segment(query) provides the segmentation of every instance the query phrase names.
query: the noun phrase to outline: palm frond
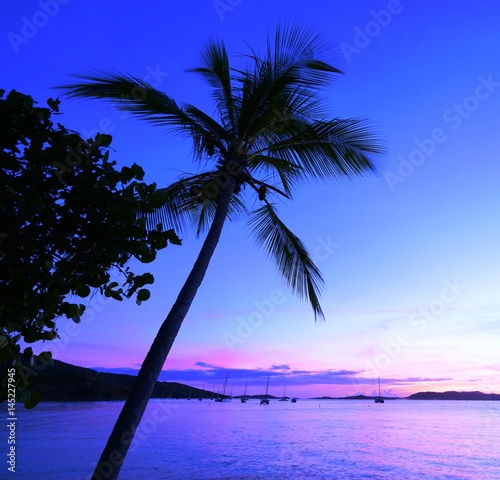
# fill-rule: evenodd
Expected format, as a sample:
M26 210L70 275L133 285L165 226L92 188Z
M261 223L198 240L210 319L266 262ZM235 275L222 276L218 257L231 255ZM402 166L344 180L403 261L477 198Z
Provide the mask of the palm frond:
M220 124L207 114L191 104L187 104L185 107L185 111L205 129L205 135L197 135L194 139L196 143L195 150L210 152L209 156L214 156L214 147L218 147L219 153L223 154L227 153L227 145L229 142L228 133Z
M375 166L371 157L384 153L384 149L365 121L361 119L335 119L329 122L323 121L317 121L308 125L301 122L295 125L289 121L288 130L282 134L274 132L275 141L254 152L255 155L275 156L287 162L298 165L312 178L337 178L343 176L353 176L375 171ZM279 134L283 138L278 140Z
M297 182L300 179L303 168L296 164L288 162L277 157L273 157L264 155L256 155L251 158L248 168L249 172L256 171L260 171L271 176L271 180L273 180L277 177L284 191L289 198L291 197L293 184Z
M269 193L274 193L279 195L287 199L290 199L286 192L283 191L268 182L262 181L248 175L248 180L247 178L246 183L258 194L259 200L264 201Z
M196 234L198 236L205 232L209 229L216 212L218 202L218 198L207 198L196 212L195 222ZM231 198L228 211L228 221L235 221L247 215L248 211L243 201L237 195L233 195Z
M301 240L289 230L279 218L272 204L266 202L263 206L252 212L248 224L251 233L255 236L257 243L265 248L269 256L273 257L276 262L279 271L285 281L297 295L308 300L313 309L315 317L325 318L319 302L319 294L323 283L323 279L319 270L308 253Z
M152 212L146 215L146 226L150 229L154 229L160 223L164 229L171 228L180 233L184 233L193 227L195 214L199 207L200 202L196 195L200 185L207 181L207 174L204 173L195 175L182 177L178 180L167 187L158 189L158 196L160 202Z
M205 141L209 137L212 142L225 135L225 129L209 116L189 105L185 107L178 105L173 98L158 90L145 81L133 76L113 71L109 72L96 72L92 74L75 75L74 77L83 81L56 87L70 98L84 98L107 99L120 110L129 112L143 120L158 126L166 127L187 134L193 140L195 147L195 152L199 158L203 154Z
M165 188L157 190L163 202L154 211L146 215L146 226L153 230L159 223L165 228L172 228L178 232L183 233L194 228L197 236L208 229L215 214L219 197L208 194L204 187L212 182L218 172L208 172L182 178ZM247 212L243 202L234 194L231 199L227 217L229 221L235 221Z
M200 60L201 64L199 67L189 70L201 74L214 89L213 95L222 121L225 129L233 134L236 130L236 123L235 98L233 90L229 61L226 49L223 42L213 41L209 41L200 53Z
M322 60L317 56L325 53L325 45L320 36L315 34L309 29L298 26L287 26L277 28L274 44L268 39L267 54L262 61L252 53L251 57L254 63L252 71L242 72L239 79L244 86L242 93L241 109L239 120L239 137L253 135L263 127L262 117L266 118L270 116L269 110L275 109L280 103L287 104L280 99L293 95L302 99L302 116L308 112L307 100L311 101L309 111L319 106L314 91L328 84L333 75L341 73L338 69Z
M332 79L331 73L342 74L340 70L325 62L318 57L322 55L328 56L330 48L324 38L311 27L307 27L297 24L286 24L282 25L278 25L275 33L274 44L274 49L270 36L268 35L268 49L267 57L273 61L276 72L282 69L287 70L290 66L295 65L300 68L299 72L300 84L315 89L322 88L330 83Z
M209 192L210 186L224 181L221 176L235 175L230 184L235 187L229 204L228 220L234 220L246 215L249 219L248 226L256 239L275 260L280 273L296 294L309 300L316 318L324 316L319 302L319 292L323 283L321 274L301 241L280 220L274 206L266 197L270 192L290 199L295 185L305 179L351 177L374 171L375 165L372 158L385 152L366 120L358 119L335 119L327 121L326 104L317 92L342 73L328 61L328 44L314 30L295 25L284 25L277 28L274 36L268 35L265 53L260 55L251 49L246 57L247 67L234 68L230 66L224 42L210 41L201 52L198 66L191 71L201 74L212 88L218 116L213 118L192 104L178 104L175 100L139 78L117 72L98 72L76 76L79 81L60 87L68 97L106 99L122 110L130 112L140 119L181 133L192 139L195 156L199 159L208 157L213 162L204 173L183 177L161 191L163 196L147 217L147 226L154 229L159 223L180 232L193 227L198 236L210 227L220 201L216 188ZM243 201L245 185L256 191L263 205L249 214ZM228 168L235 161L238 169Z

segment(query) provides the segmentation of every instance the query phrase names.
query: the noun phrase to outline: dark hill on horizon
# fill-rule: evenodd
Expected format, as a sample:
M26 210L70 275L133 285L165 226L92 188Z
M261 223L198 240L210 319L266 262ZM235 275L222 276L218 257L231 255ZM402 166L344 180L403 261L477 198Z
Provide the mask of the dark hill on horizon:
M450 391L442 392L431 392L419 392L408 397L407 398L411 400L469 400L473 401L482 400L491 400L500 401L500 394L486 394L479 391L465 392Z
M312 400L373 400L379 396L368 396L360 394L358 395L342 397L332 397L328 396L316 397L312 398ZM399 400L403 397L394 397L382 396L383 399L388 400Z
M450 400L491 401L500 401L500 394L486 394L479 391L466 392L450 391L444 392L419 392L406 397L393 397L381 396L386 400ZM359 395L343 397L330 397L326 396L313 398L316 400L373 400L378 397L373 396Z
M99 372L89 368L81 367L54 360L54 365L46 367L35 375L29 377L29 388L40 393L42 402L53 401L97 401L126 400L136 376L131 375ZM196 399L200 397L210 398L213 393L176 382L157 382L151 398L187 398L191 393L191 398Z
M58 402L73 401L112 401L125 400L136 377L134 375L102 372L54 360L54 365L46 367L35 375L29 378L29 388L40 392L42 402L54 401ZM190 394L192 399L204 398L208 399L217 396L210 391L200 389L176 382L162 382L157 382L151 398L188 398ZM478 391L468 392L446 391L448 392L420 392L405 398L411 400L500 400L500 394L486 394ZM344 400L355 399L374 400L372 396L357 395L348 397L317 397L318 400ZM261 399L266 395L251 395L251 399ZM388 400L396 400L398 397L382 397ZM269 399L275 399L279 398L268 394Z

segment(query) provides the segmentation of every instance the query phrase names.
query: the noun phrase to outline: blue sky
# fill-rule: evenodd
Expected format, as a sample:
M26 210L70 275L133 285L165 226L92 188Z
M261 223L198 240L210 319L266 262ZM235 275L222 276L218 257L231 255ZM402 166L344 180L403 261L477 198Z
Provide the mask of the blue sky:
M287 290L264 253L253 245L242 223L228 224L204 282L165 365L162 377L208 388L223 381L227 370L235 388L242 388L247 378L254 389L264 389L268 371L272 372L271 388L297 395L337 395L372 392L379 375L388 394L407 394L422 390L477 390L500 393L500 367L497 338L500 332L499 285L499 159L500 63L498 59L500 5L493 1L455 4L424 1L351 1L265 2L260 0L126 3L67 0L11 2L3 6L1 29L2 88L30 94L41 103L59 94L51 88L68 81L69 75L95 69L116 69L143 78L177 99L214 113L209 88L187 69L197 65L196 55L208 38L221 38L235 55L246 50L246 44L262 50L267 32L279 22L301 22L322 32L332 45L332 61L345 73L323 94L333 116L368 118L384 140L388 153L379 163L379 175L367 178L301 186L292 202L279 207L284 221L307 244L327 282L321 299L327 321L315 323L310 307ZM168 247L148 269L156 276L152 299L141 306L111 302L94 297L80 326L61 321L61 339L52 346L56 358L79 365L112 369L137 368L186 276L202 243L193 236L185 235L182 247ZM146 170L146 179L165 186L182 172L195 171L189 143L126 116L104 103L63 99L61 123L82 133L95 134L96 130L113 135L114 157L121 166L137 162Z

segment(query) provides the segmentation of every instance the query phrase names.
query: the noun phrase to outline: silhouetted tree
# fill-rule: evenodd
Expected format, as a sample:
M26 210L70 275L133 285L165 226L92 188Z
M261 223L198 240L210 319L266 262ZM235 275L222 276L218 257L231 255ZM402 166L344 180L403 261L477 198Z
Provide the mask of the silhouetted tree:
M138 303L148 299L151 293L143 286L154 282L152 274L135 275L127 265L132 257L144 263L154 261L158 250L167 246L167 242L180 243L173 230L164 231L161 226L147 229L145 215L152 212L165 201L154 185L142 182L144 171L137 165L116 170L114 162L108 159L111 139L110 135L99 135L93 139L82 139L78 134L52 122L51 116L58 113L59 102L49 99L46 107L37 107L32 98L13 90L4 98L5 91L0 91L0 364L19 369L17 395L30 408L40 400L38 394L25 388L27 383L26 362L15 362L23 359L32 361L33 351L27 347L21 354L20 339L28 343L51 340L57 337L56 318L64 316L78 322L85 309L83 301L94 289L117 300L134 295ZM120 273L121 285L109 276L115 268ZM6 378L3 377L0 401L6 398ZM42 353L44 361L50 361L50 352Z
M155 125L169 128L186 136L193 142L195 161L209 166L204 172L183 177L165 189L166 204L150 217L153 225L160 221L180 230L194 219L198 234L208 231L198 257L170 312L161 327L141 368L137 380L113 430L92 478L116 479L135 431L143 414L155 383L176 336L202 281L226 220L247 216L251 233L275 260L279 271L293 291L310 302L316 316L323 316L318 296L322 280L320 272L301 241L290 231L279 217L272 197L291 199L294 186L307 180L355 176L375 170L370 155L382 153L381 146L361 119L326 119L325 106L318 94L318 89L328 84L331 77L342 72L321 59L325 45L319 36L301 27L278 28L274 39L269 37L266 53L261 57L250 49L247 68L231 68L224 43L211 40L202 51L199 65L193 71L203 76L212 89L218 113L215 119L191 104L180 105L172 98L136 77L114 72L79 76L80 82L61 87L69 96L108 99L119 108ZM261 205L254 209L256 199Z

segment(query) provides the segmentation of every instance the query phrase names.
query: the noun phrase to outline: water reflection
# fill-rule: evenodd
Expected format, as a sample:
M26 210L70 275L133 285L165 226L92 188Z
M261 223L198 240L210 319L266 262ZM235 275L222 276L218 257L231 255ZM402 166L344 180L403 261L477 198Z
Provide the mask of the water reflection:
M124 466L121 479L230 479L313 478L378 479L401 478L409 479L436 478L487 480L500 477L500 422L500 405L494 402L390 401L380 406L367 401L300 401L296 404L273 401L266 407L259 406L258 401L224 403L154 400L149 405L142 428ZM18 426L19 439L17 479L47 478L53 480L72 480L88 478L122 405L118 402L97 402L40 405L35 411L20 411Z

